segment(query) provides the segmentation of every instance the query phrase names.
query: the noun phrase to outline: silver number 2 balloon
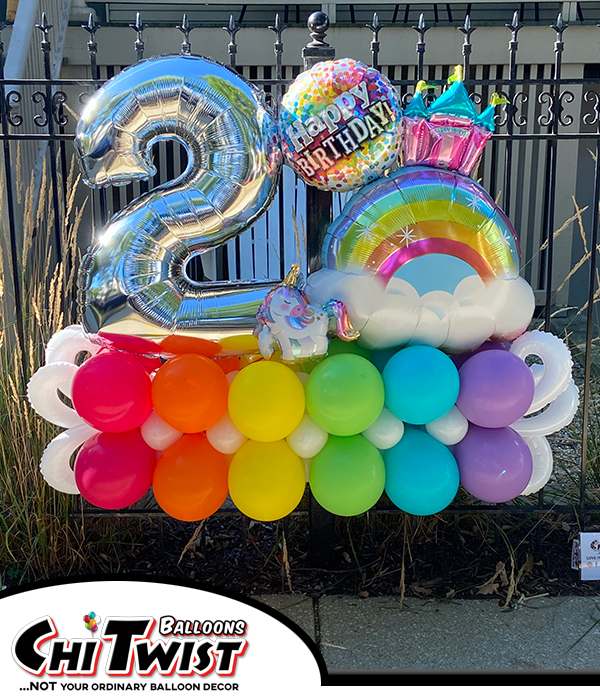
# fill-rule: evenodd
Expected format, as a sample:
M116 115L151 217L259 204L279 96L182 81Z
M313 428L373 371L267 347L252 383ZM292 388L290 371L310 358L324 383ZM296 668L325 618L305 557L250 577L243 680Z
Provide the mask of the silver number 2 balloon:
M84 327L89 333L112 332L159 340L172 333L217 338L254 329L256 312L273 282L247 282L195 283L185 270L190 258L223 244L253 224L266 211L274 196L281 159L276 123L265 103L264 94L226 67L211 60L192 56L164 56L147 60L128 68L100 88L86 105L77 127L75 145L86 183L92 187L129 184L155 175L150 149L158 140L175 140L187 148L188 166L180 177L141 196L113 217L82 261L79 279L79 304Z

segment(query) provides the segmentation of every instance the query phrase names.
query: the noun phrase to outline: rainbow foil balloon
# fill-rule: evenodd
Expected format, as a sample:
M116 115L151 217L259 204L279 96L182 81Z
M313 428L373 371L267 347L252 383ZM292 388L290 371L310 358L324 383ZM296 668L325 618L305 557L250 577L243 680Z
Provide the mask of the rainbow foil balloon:
M363 188L348 201L340 216L330 226L323 248L323 269L309 277L307 290L312 303L321 303L332 297L346 304L352 326L361 333L360 343L370 349L377 350L424 343L453 353L474 350L486 340L513 340L526 330L535 308L533 290L519 275L520 251L514 226L481 185L465 175L474 167L493 128L493 109L503 101L499 97L479 116L463 84L461 71L457 69L448 89L427 108L421 93L426 86L422 81L404 115L404 166Z
M299 75L289 88L281 103L279 125L283 151L287 162L304 181L321 189L339 191L354 189L377 179L387 171L396 167L401 137L401 112L399 96L389 81L379 71L353 59L347 58L320 63Z

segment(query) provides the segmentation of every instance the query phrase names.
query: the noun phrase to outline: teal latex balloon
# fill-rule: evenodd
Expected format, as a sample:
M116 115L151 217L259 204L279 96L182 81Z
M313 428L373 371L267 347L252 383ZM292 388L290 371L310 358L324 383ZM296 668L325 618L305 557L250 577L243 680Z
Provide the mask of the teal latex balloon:
M315 498L322 507L334 514L342 516L354 516L365 512L374 506L382 495L385 483L385 466L381 454L370 442L360 435L341 437L332 435L323 449L312 459L309 475L310 488Z
M385 491L389 498L398 508L412 515L431 515L441 511L449 505L457 494L459 483L459 472L456 460L448 448L425 432L412 426L406 426L403 438L392 448L384 452L386 475Z
M339 354L355 354L363 357L368 360L370 360L370 351L357 345L356 341L345 341L337 337L332 339L329 341L328 352L328 356Z
M384 405L384 387L382 378L376 367L371 362L356 354L344 353L328 357L313 370L306 385L306 409L315 423L332 435L343 436L355 435L363 432L377 419Z
M371 350L371 362L376 366L378 370L382 373L388 361L398 352L399 348L390 348L392 349L378 350Z
M409 424L422 425L435 421L445 415L454 405L459 393L460 383L458 370L450 358L440 350L429 346L411 346L398 351L387 363L383 371L383 379L385 387L385 402L390 411L399 419Z

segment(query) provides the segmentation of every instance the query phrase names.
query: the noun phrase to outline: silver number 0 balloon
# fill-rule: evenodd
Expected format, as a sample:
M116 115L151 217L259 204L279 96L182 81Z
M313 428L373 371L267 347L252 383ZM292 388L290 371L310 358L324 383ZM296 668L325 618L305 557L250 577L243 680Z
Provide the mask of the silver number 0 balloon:
M273 282L245 282L198 283L192 280L185 269L191 258L221 245L253 224L267 210L275 193L281 159L276 123L265 103L263 94L241 77L212 60L190 56L165 56L150 59L128 68L100 88L86 106L77 127L75 145L86 182L92 187L122 185L151 177L156 173L149 150L159 140L176 140L187 149L188 166L180 177L139 197L113 217L82 262L79 281L79 302L83 325L90 334L102 331L159 339L174 332L216 338L254 329L256 312Z

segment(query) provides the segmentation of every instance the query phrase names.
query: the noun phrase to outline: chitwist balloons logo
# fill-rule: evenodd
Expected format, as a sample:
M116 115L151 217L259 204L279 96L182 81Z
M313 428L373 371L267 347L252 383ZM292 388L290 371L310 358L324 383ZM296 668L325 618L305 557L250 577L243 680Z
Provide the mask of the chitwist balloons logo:
M244 637L248 623L243 620L178 621L171 615L159 619L159 639L151 639L158 620L152 617L107 618L100 639L63 639L52 617L46 616L27 625L16 637L13 646L13 657L24 670L35 676L95 676L100 662L105 641L113 642L106 657L105 671L110 677L131 676L133 671L139 676L151 676L155 674L162 676L234 676L238 659L246 652L249 643ZM199 635L212 634L225 635L229 639L204 639ZM41 654L37 647L47 641L49 645L47 654ZM164 636L172 636L167 641Z
M286 618L253 600L201 588L151 580L50 582L3 593L0 599L0 616L3 634L0 643L0 671L9 697L14 698L22 694L58 697L104 693L114 697L172 697L172 693L235 693L234 697L251 696L294 679L295 686L308 690L320 686L325 669L322 658L307 635Z

